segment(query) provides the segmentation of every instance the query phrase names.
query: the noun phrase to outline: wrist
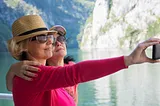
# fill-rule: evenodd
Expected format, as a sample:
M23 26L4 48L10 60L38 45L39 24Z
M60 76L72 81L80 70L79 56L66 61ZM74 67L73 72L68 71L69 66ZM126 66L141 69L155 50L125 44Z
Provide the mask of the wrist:
M130 56L124 56L124 62L126 66L129 66L135 63L132 62L132 57Z

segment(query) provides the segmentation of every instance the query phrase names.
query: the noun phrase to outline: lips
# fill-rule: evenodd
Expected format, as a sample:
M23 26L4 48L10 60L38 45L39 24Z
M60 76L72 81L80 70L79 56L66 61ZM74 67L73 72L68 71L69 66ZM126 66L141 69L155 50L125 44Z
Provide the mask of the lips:
M55 51L57 52L61 50L65 50L61 47L59 49L58 47Z

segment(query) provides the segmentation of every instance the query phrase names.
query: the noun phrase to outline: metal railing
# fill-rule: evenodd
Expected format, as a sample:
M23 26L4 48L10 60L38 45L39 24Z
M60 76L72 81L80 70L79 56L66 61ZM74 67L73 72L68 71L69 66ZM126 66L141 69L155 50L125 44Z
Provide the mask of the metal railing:
M13 100L12 94L4 93L0 93L0 99L11 100Z

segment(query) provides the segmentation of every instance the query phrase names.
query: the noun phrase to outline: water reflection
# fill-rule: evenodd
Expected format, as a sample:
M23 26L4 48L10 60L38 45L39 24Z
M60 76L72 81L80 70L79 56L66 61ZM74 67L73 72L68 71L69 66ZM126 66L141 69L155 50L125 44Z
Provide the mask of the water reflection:
M95 97L87 98L85 98L88 103L90 99L91 100L96 99L94 103L93 101L91 102L96 104L87 106L160 106L160 87L159 83L160 79L159 64L152 64L144 63L146 64L136 65L131 66L127 69L121 70L121 71L111 75L88 83L94 83L90 89L88 90L96 90L95 93ZM97 59L107 57L111 57L118 56L120 55L129 53L129 50L128 52L124 51L119 51L119 52L111 50L112 51L98 50L96 51L89 51L81 54L83 54L81 60L93 59ZM81 89L83 89L88 86L84 84L83 86L82 84L79 92L81 93ZM85 102L81 102L79 106L84 106ZM89 92L91 91L87 91L85 92Z

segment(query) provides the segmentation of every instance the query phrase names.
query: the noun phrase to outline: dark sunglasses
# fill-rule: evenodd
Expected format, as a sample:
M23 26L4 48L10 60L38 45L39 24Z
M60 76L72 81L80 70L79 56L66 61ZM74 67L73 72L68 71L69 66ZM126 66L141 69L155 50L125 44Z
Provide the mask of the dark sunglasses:
M48 35L42 34L31 38L30 42L31 41L35 41L36 40L40 43L44 43L48 41L49 38L53 40L54 43L54 39L55 39L53 35Z
M65 36L59 35L61 36L59 36L56 38L54 38L53 45L54 46L55 46L57 41L61 43L66 43L66 39Z

